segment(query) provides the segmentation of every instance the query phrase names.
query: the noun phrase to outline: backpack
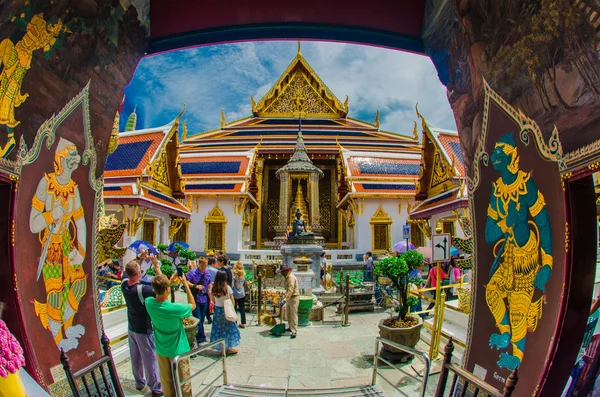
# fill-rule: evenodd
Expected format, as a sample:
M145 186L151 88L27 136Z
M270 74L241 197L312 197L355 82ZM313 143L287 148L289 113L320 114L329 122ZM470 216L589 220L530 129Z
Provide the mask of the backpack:
M145 303L143 295L143 285L140 283L139 282L136 286L138 297L142 305L145 306ZM128 280L128 279L124 279L122 282L122 286L123 288Z

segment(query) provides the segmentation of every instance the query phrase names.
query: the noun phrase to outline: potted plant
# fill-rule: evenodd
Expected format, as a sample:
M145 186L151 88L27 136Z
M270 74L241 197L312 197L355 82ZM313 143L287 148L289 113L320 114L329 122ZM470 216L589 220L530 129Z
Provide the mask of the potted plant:
M408 308L417 304L417 298L413 296L409 296L409 275L412 270L420 266L423 261L423 255L415 251L411 250L406 252L399 256L388 256L378 261L375 266L374 270L377 275L389 278L392 282L392 285L399 291L399 299L397 307L397 315L393 314L388 318L381 320L379 324L380 336L405 346L413 348L418 343L422 326L422 319L418 316L412 316L408 315ZM388 359L405 361L413 357L401 351L383 344L381 355Z

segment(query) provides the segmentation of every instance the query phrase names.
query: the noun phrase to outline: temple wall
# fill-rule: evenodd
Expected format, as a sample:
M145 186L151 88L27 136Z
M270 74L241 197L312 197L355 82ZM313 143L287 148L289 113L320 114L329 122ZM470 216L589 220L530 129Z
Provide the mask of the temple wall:
M448 221L453 219L456 217L452 211L446 211L438 214L433 214L430 219L430 224L434 233L438 221L443 220ZM465 238L465 235L458 222L459 221L453 220L455 233L453 237ZM431 245L430 239L427 239L429 246Z
M222 251L229 252L238 252L242 247L242 214L238 214L234 213L234 204L233 199L227 197L211 198L206 198L202 197L197 199L198 212L195 205L192 212L188 235L188 242L192 250L199 252L203 252L205 248L206 230L206 226L205 219L217 204L222 211L227 221L225 228L226 248Z
M370 220L378 209L380 205L387 214L392 219L391 232L391 245L402 240L402 230L407 221L408 217L407 207L405 202L400 205L400 200L396 199L374 199L364 199L364 211L357 215L355 213L355 248L360 252L372 251L372 230ZM362 207L362 198L356 202ZM413 200L410 205L414 205Z

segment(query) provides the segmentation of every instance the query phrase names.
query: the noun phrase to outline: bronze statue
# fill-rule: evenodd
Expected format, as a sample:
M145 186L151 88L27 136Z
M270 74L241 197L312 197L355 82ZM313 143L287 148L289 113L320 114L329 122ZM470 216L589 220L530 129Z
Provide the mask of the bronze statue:
M292 232L293 237L300 236L314 236L314 233L310 232L307 232L306 225L303 219L301 219L302 214L300 210L300 208L298 208L296 212L296 218L293 223Z

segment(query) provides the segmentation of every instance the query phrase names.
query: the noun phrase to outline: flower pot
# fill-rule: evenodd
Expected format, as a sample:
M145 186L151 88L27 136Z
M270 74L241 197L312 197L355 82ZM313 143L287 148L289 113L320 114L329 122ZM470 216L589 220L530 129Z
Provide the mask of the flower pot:
M193 316L188 318L188 320L192 320L195 321L191 324L189 325L184 325L184 331L185 329L186 336L191 347L195 343L198 330L198 325L200 320Z
M412 316L419 321L416 325L406 328L396 328L387 326L383 324L385 319L382 319L379 324L379 333L380 337L384 338L407 347L414 348L420 339L420 332L423 325L422 319L418 316ZM412 355L387 345L382 345L380 353L383 357L390 361L400 361L405 362L412 359Z
M8 376L5 378L0 375L0 397L26 397L27 395L19 373L18 371L14 374L8 373Z

